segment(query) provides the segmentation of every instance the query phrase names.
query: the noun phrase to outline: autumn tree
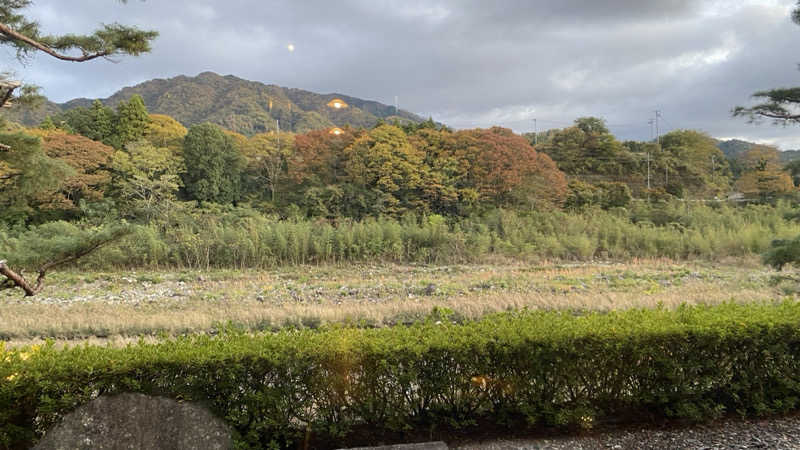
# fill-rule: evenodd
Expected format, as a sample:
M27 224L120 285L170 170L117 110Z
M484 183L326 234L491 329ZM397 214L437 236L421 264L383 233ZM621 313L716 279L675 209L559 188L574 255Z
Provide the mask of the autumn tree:
M443 142L447 157L454 163L453 169L462 173L457 184L461 189L470 188L476 191L481 201L497 205L510 204L521 201L529 206L536 204L559 204L563 202L566 191L566 179L549 156L536 152L525 138L515 134L510 130L498 127L488 129L465 130L454 133Z
M237 201L241 194L241 173L244 162L241 156L237 151L233 138L227 135L216 125L207 123L193 126L189 129L184 141L183 153L186 166L186 171L182 176L185 188L191 199L220 203L231 203Z
M790 176L784 169L781 163L779 151L773 147L761 145L755 145L739 158L743 167L743 172L736 184L736 189L747 195L764 199L788 193L794 191L794 185Z
M480 195L475 184L471 182L471 161L468 156L471 152L465 151L463 146L470 145L470 139L464 134L456 136L449 130L423 124L423 126L405 125L404 129L411 133L409 141L425 155L424 163L428 172L427 180L422 187L422 194L424 199L430 206L431 210L441 214L467 215L477 206Z
M316 130L294 136L294 148L288 160L288 175L294 183L318 186L337 184L344 173L343 163L344 159L344 149L350 146L354 140L363 135L362 131L346 127L341 134L333 134L328 129Z
M174 154L179 155L182 151L183 141L188 131L182 124L173 118L167 115L157 114L150 114L144 133L143 137L155 147L170 149Z
M362 213L398 215L410 210L425 211L427 205L422 202L419 193L425 179L425 171L423 163L424 155L410 143L405 133L398 127L383 124L354 140L344 151L344 180L357 189L357 203Z
M70 134L60 131L38 133L42 136L42 146L47 156L65 163L73 169L74 174L64 179L62 185L56 190L47 193L39 197L39 209L67 212L75 212L80 200L97 201L103 199L105 191L111 180L109 165L114 150L110 147L82 136Z
M287 160L287 178L296 194L295 201L310 214L325 217L334 217L342 215L349 206L344 204L346 192L356 194L354 189L349 189L345 179L345 150L357 139L364 134L364 131L345 127L340 134L331 133L329 129L317 130L295 136L293 149Z

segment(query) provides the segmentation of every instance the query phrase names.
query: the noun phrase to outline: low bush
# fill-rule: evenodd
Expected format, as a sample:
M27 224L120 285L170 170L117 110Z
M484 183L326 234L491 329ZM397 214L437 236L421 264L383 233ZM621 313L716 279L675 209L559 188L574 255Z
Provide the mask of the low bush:
M774 304L705 306L590 314L524 311L495 315L475 322L452 324L445 313L413 326L382 329L340 328L251 335L229 331L216 336L192 336L153 344L141 343L123 348L85 346L57 349L52 345L3 352L0 361L0 447L25 449L67 412L97 396L129 391L168 396L205 404L234 428L237 448L292 447L308 436L325 447L352 443L353 432L367 429L374 435L472 426L478 423L520 427L529 424L588 427L613 417L711 419L727 413L754 415L797 410L800 389L800 303L788 302Z

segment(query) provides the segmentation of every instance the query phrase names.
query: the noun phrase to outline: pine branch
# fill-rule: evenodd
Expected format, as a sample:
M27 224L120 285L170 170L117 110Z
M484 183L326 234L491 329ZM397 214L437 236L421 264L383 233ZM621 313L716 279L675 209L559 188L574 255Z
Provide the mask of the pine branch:
M109 55L109 51L105 50L93 53L88 53L84 51L82 56L75 57L59 53L52 48L36 40L15 31L4 24L0 24L0 35L4 36L8 39L24 43L56 58L65 61L82 62Z

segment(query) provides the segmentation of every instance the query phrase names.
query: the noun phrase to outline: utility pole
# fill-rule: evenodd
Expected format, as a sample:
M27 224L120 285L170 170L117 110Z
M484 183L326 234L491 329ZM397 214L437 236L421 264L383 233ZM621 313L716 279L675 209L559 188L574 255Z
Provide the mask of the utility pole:
M661 151L660 139L659 120L661 116L661 110L655 110L655 121L656 137L656 141L659 151ZM665 169L665 182L664 186L666 190L668 183L668 163L665 155L662 155L664 161Z
M538 132L537 119L535 118L533 119L534 125L534 145L535 147L538 143Z
M651 149L648 143L647 152L647 189L650 190L651 188ZM650 125L651 137L652 142L654 135L654 119L649 119L648 124Z
M656 140L660 147L660 136L659 123L659 119L661 116L661 111L659 110L655 110L655 120L654 118L655 124Z
M398 96L395 96L395 115L398 115L399 105L399 100Z

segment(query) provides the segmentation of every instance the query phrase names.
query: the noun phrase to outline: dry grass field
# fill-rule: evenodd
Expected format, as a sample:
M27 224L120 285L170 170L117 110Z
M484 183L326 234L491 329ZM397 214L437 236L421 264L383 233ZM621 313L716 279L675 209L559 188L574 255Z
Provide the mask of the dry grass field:
M584 310L610 310L645 307L675 307L681 304L766 301L796 296L797 283L785 273L776 273L753 261L717 264L705 262L681 263L664 260L649 260L624 263L557 264L534 265L510 262L479 265L418 266L412 265L304 266L267 271L60 272L48 279L49 285L38 297L24 298L19 291L0 292L0 338L12 346L34 343L49 338L61 342L107 342L118 344L142 338L156 339L160 336L213 331L224 325L255 331L294 327L316 327L329 323L351 323L367 326L385 326L412 322L436 314L450 314L451 319L476 318L491 312L525 308Z

